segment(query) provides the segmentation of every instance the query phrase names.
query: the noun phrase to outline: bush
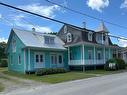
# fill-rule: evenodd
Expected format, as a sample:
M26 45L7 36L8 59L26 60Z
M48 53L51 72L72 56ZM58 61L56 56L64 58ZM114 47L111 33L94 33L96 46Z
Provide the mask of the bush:
M117 58L115 59L111 59L106 62L105 66L105 70L116 70L125 69L126 65L124 61L124 60Z
M38 77L39 76L51 74L64 73L67 71L63 68L40 68L42 69L37 69L35 73Z
M8 67L8 63L6 59L2 59L0 62L0 67Z

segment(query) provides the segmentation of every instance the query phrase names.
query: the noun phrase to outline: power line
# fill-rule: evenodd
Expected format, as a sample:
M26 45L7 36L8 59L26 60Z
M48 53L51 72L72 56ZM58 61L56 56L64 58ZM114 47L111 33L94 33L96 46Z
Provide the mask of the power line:
M1 5L14 9L25 12L26 13L28 13L36 16L50 20L55 21L53 22L58 22L59 23L69 25L77 28L81 28L74 25L63 22L58 20L54 19L41 15L40 15L36 13L31 12L20 8L15 7L11 5L0 2L0 6ZM117 39L120 38L118 39L122 39L127 40L127 39L122 37L110 35L107 36L118 38Z
M83 13L79 11L72 9L57 3L53 2L49 0L44 0L52 4L57 5L63 8L78 14L86 16L90 18L95 19L99 21L100 21L104 20L102 21L111 25L119 27L125 29L127 29L127 27L125 26L120 25L115 23L110 22L99 18L89 15L85 13Z

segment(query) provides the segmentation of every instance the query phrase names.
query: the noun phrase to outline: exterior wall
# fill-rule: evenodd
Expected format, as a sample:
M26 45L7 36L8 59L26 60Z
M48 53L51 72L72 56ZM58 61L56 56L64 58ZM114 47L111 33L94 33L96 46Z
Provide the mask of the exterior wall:
M12 36L12 37L9 43L8 52L7 50L8 54L8 63L9 61L8 65L8 69L12 71L15 71L22 72L23 74L24 70L24 57L22 47L23 49L24 45L19 39L17 36L17 34L16 36L14 32ZM12 49L12 43L13 39L16 40L16 52L13 52ZM19 54L21 58L21 64L18 64L18 58Z
M59 51L45 50L40 50L30 49L30 67L29 64L29 51L27 48L26 53L26 71L35 71L36 68L35 67L36 62L35 61L35 53L45 54L44 55L44 63L42 63L42 66L41 64L39 68L63 68L68 69L68 62L67 55L67 51ZM51 64L51 58L50 60L51 55L50 57L51 54L56 54L58 58L59 53L60 54L62 54L63 58L63 64Z

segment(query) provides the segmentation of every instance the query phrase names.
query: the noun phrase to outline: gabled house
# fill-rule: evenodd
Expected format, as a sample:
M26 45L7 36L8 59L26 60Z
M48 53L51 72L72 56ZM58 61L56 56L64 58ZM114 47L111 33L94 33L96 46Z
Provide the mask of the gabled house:
M60 30L57 35L45 34L37 32L33 29L33 31L29 31L16 29L12 29L9 38L7 45L6 52L8 56L8 60L9 64L8 65L9 70L16 71L24 73L26 72L30 72L34 71L39 68L60 68L71 69L80 68L85 71L86 67L89 67L104 66L107 60L119 56L119 50L121 50L122 49L118 46L113 44L109 36L108 35L109 31L102 21L99 26L95 31L84 28L74 26L70 25L64 25Z
M55 35L45 34L33 31L29 31L16 29L12 29L10 34L7 46L6 51L8 58L8 63L9 61L8 68L8 69L12 71L16 71L24 73L28 72L32 72L39 68L63 68L67 69L68 68L67 61L67 49L63 46L64 44L62 40L58 37Z
M81 67L84 71L86 67L90 67L92 66L96 68L96 66L103 66L106 62L108 60L114 57L118 57L118 52L120 48L112 43L110 37L108 35L109 32L103 22L101 22L98 28L94 31L83 28L73 26L69 25L64 25L58 33L58 35L62 40L65 44L64 46L67 48L68 52L68 63L69 67L75 68L80 67Z

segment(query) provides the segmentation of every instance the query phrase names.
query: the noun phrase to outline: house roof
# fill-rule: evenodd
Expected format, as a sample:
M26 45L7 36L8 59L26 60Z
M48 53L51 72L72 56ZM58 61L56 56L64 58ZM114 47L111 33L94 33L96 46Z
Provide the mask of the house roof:
M64 50L67 49L63 47L64 43L64 41L63 43L61 39L58 39L60 38L55 35L46 34L38 32L34 32L25 30L16 29L12 29L12 32L13 30L16 34L26 47L33 47L38 48L53 49L60 49ZM54 39L54 44L45 44L44 37L46 36L55 38Z
M105 25L103 21L102 21L95 31L98 32L109 32Z

